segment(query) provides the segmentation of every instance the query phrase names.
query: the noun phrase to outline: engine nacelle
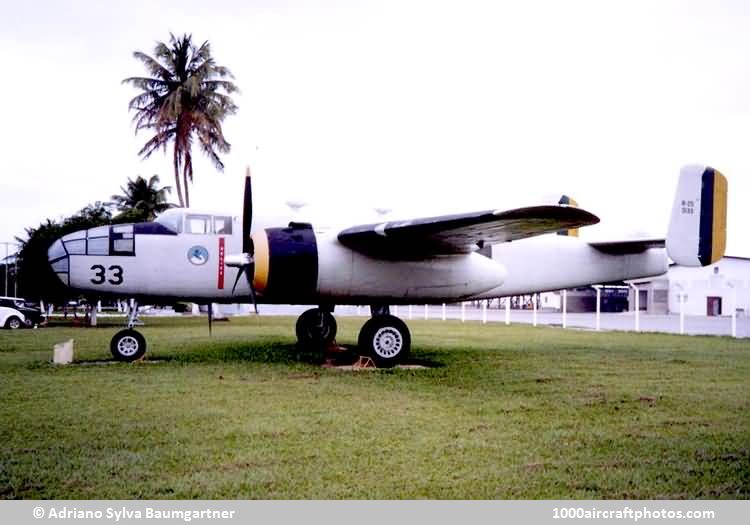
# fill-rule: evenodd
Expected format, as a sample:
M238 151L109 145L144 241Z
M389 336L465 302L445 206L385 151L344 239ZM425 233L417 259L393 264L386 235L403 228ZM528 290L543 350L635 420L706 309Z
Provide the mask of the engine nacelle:
M258 293L267 301L280 303L286 302L295 303L315 302L318 278L318 250L315 234L311 226L305 223L292 223L286 228L268 228L253 235L255 254L255 270L253 284Z
M307 303L326 302L371 303L381 299L391 304L415 302L439 302L469 297L501 285L507 273L502 265L478 254L464 254L436 256L420 260L390 260L371 257L352 250L342 245L334 234L316 234L309 224L293 224L286 228L270 228L253 236L255 248L255 265L254 286L265 302Z

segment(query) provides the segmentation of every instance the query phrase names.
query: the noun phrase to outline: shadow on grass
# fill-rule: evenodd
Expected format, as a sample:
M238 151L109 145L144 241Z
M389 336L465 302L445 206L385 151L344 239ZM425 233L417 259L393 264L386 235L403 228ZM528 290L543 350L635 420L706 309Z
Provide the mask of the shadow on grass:
M331 355L338 364L352 364L359 358L360 354L354 346L345 344L346 352L334 354L328 354L322 349L306 348L294 343L289 343L270 340L265 341L232 343L211 343L204 345L186 348L182 351L172 352L160 352L152 357L156 359L184 363L216 363L239 362L289 364L298 363L313 365L322 365ZM430 368L439 368L446 365L434 359L436 355L432 353L420 353L418 357L410 356L405 364L420 365Z
M303 364L320 366L328 359L333 359L335 365L351 365L359 359L360 353L354 345L344 345L345 351L334 353L327 353L322 349L306 348L294 343L268 339L249 342L226 342L214 341L195 343L178 348L157 350L147 352L141 364L164 362L171 363L229 363L236 362L279 364ZM429 368L443 368L446 364L437 360L438 354L434 352L419 352L418 355L410 355L404 364L419 365ZM76 361L75 365L94 365L121 364L118 360L97 358L99 359L85 359ZM49 362L44 364L52 366Z
M315 365L323 364L324 356L322 352L314 349L305 349L294 343L288 343L270 340L262 340L255 342L239 342L211 343L189 346L177 351L161 351L152 355L153 359L182 363L217 363L240 362L265 363L279 363L283 364L300 363Z

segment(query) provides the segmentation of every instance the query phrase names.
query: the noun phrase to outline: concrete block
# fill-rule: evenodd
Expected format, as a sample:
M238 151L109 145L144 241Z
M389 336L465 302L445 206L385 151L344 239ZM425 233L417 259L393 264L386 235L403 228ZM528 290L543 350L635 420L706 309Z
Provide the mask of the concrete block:
M53 354L53 362L56 364L63 365L72 363L74 358L74 340L70 338L70 340L60 343L54 345Z

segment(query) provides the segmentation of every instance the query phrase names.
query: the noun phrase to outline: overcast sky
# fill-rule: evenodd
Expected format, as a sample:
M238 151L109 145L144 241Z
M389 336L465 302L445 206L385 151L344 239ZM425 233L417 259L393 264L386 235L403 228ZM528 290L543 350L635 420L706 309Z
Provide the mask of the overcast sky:
M194 207L239 212L244 165L252 164L257 213L280 213L288 200L308 202L303 219L350 224L372 221L375 207L392 208L391 219L548 202L567 192L603 221L583 234L593 239L665 234L679 167L688 163L709 163L729 177L729 255L750 256L746 201L750 194L750 3L742 1L637 1L397 2L197 1L154 2L46 1L22 2L1 0L0 43L5 51L0 96L4 103L0 140L0 241L9 240L48 217L59 219L96 200L107 200L130 176L159 174L164 184L174 184L169 158L161 153L141 162L136 153L147 136L134 134L126 104L136 92L120 80L144 72L131 53L137 49L151 54L156 40L168 41L169 33L192 33L196 41L210 40L216 61L232 69L242 93L235 97L240 112L225 121L224 131L232 146L221 175L203 159L197 160L191 198Z

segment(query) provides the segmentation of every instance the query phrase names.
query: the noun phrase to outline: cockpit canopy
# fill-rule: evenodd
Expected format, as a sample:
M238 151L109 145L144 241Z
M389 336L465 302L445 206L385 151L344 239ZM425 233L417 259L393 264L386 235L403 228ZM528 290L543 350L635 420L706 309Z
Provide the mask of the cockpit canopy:
M201 234L232 235L234 218L226 215L217 215L192 211L187 209L174 208L166 211L157 217L154 221L176 233Z

